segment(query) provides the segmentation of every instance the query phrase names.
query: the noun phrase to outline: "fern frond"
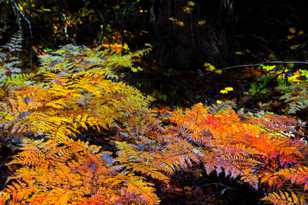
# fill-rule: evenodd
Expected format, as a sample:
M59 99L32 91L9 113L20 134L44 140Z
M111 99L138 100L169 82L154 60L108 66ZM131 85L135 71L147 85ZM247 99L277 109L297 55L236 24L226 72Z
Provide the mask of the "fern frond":
M275 185L279 187L280 187L288 181L289 181L293 184L301 185L305 188L304 189L305 192L308 188L308 167L306 166L302 166L298 167L284 168L273 173L264 175L261 178L261 183L266 183L271 186Z
M123 165L129 168L138 173L141 173L164 182L168 182L169 181L169 177L164 174L161 169L154 164L155 158L150 153L137 150L130 145L124 142L117 142L116 144L118 149L119 149L117 160L118 161Z
M23 33L22 29L19 29L16 33L12 35L9 41L10 42L8 42L4 45L1 47L7 49L11 52L20 52L22 48L23 34Z
M24 166L31 167L44 166L48 166L48 160L46 160L45 155L40 149L37 148L38 144L26 143L22 149L23 151L16 155L14 158L8 165L18 164Z
M155 205L159 204L160 200L156 194L155 195L155 190L153 186L153 184L146 182L139 177L130 176L128 181L126 183L127 187L126 191L129 193L133 193L139 195L141 195L144 202L149 205Z
M282 181L276 180L277 177L271 177L274 173L268 170L278 170L291 164L301 166L304 159L303 151L307 145L299 141L290 139L277 134L273 131L264 130L263 127L257 125L249 121L242 121L234 111L226 109L214 114L209 113L207 109L201 104L197 104L190 109L183 111L176 111L170 119L177 125L168 131L176 138L180 138L185 139L200 149L201 160L204 165L205 170L208 174L214 171L219 175L222 171L227 176L234 178L238 177L252 185L253 187L258 188L259 180L263 182L271 178L269 185L274 187L282 185ZM294 179L291 182L295 184L299 182ZM296 173L296 170L290 170L290 176L292 172ZM302 180L300 185L306 186ZM301 180L306 178L302 176Z
M288 87L287 91L283 91L284 95L283 95L279 98L284 101L287 105L287 106L286 110L288 114L295 114L300 111L307 109L308 105L308 99L307 101L308 93L308 86L307 77L305 81L304 79L300 84L296 83L293 83L289 86Z
M7 81L7 77L9 77L20 74L22 70L21 67L22 62L20 56L23 46L23 32L21 28L21 26L18 31L14 34L11 37L8 42L4 45L0 47L0 53L2 54L0 57L0 64L4 67L0 69L0 85L2 85Z
M147 182L141 177L130 174L123 173L119 173L111 167L106 166L104 162L100 159L100 153L96 147L80 141L75 141L68 139L65 143L59 144L52 140L45 142L33 142L25 146L25 149L8 165L25 165L15 171L15 173L2 193L2 195L10 199L7 204L13 204L18 201L24 203L37 204L41 203L50 204L58 204L60 200L65 204L82 204L86 202L93 204L98 204L102 203L110 205L123 202L130 201L130 203L143 204L158 204L159 201L152 183ZM18 181L13 183L13 179Z
M272 202L275 205L305 205L307 202L304 197L306 196L302 195L301 197L298 196L293 192L290 193L288 192L279 191L278 193L274 192L269 194L261 200Z
M103 78L102 76L98 76L91 78L77 75L76 78L68 77L63 77L54 82L53 79L47 88L39 86L26 86L15 90L9 93L10 97L9 102L10 108L9 113L16 114L16 119L11 122L11 133L26 133L24 132L41 133L50 136L57 136L52 133L57 133L59 128L63 130L61 138L78 133L78 129L87 129L91 127L98 129L104 128L105 129L114 124L115 120L123 121L122 118L126 118L129 113L144 109L147 105L147 101L137 90L122 83L112 82ZM80 102L81 98L85 98L85 94L87 94L86 102Z
M306 166L301 166L303 167L288 168L280 170L275 174L282 176L286 179L291 181L291 183L296 184L303 185L305 191L308 190L308 167Z
M20 86L29 85L33 82L30 81L33 79L34 75L33 73L23 73L14 75L8 77L3 81L2 82L4 86Z

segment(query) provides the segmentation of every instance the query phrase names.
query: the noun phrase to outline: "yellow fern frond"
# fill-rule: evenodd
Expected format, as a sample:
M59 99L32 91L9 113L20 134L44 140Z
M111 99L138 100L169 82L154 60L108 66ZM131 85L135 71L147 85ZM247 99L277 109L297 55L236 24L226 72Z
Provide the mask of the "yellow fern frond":
M141 195L144 200L145 204L151 205L155 205L159 204L160 201L158 197L155 193L155 188L154 190L153 184L146 182L139 177L137 177L131 176L127 182L126 181L127 187L126 191L129 193L134 193L138 195Z
M281 191L277 193L275 192L269 194L261 200L272 202L271 203L275 204L273 205L304 205L308 202L304 200L306 199L305 198L304 194L300 197L298 196L293 192L290 193Z

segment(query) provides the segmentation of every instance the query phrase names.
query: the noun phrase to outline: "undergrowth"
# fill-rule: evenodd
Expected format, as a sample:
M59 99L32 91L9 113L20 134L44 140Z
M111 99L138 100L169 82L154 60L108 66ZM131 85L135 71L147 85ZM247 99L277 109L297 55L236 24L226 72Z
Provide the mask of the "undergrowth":
M134 61L146 51L123 55L98 48L93 50L85 47L77 47L69 45L55 52L40 57L42 64L34 73L19 73L2 79L0 94L0 136L3 142L12 143L10 139L20 138L16 153L6 165L11 172L0 195L0 204L64 204L158 204L162 201L157 192L166 193L173 189L172 178L180 171L192 171L196 173L203 173L200 178L205 178L212 174L233 180L241 184L245 184L263 196L261 200L279 205L290 204L306 204L308 186L307 143L301 138L285 136L284 132L292 129L298 125L296 120L275 115L256 117L238 114L229 107L217 110L208 108L200 103L189 109L167 110L149 109L151 100L136 89L120 81L120 70L126 67L135 72ZM92 136L80 137L89 131L97 133L96 139L88 139ZM104 141L104 143L91 143L87 142ZM114 134L105 134L114 129Z

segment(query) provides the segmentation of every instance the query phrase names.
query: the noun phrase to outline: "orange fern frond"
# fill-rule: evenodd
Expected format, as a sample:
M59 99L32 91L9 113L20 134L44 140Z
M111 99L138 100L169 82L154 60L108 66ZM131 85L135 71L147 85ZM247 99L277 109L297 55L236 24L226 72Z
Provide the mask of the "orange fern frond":
M272 204L277 205L304 205L308 202L305 199L304 193L301 197L298 196L293 192L290 193L281 191L277 193L275 192L269 194L265 197L262 200L271 202Z
M261 183L265 183L269 185L269 186L273 186L280 187L288 181L289 181L293 184L301 185L303 186L305 191L308 189L308 170L307 166L299 166L301 167L284 168L272 173L264 173L266 174L261 177Z
M266 181L266 176L271 176L276 173L271 170L279 170L291 165L296 166L301 166L304 159L303 151L306 145L298 140L293 140L263 129L257 125L241 120L235 112L229 109L224 110L214 114L209 113L207 109L201 104L197 104L190 109L174 112L170 118L171 122L175 123L175 127L168 128L168 132L175 138L181 138L186 140L199 148L202 162L207 173L214 171L218 174L224 171L226 175L234 178L239 177L243 180L249 183L257 189L260 178L262 182ZM272 181L268 184L271 186L281 186L282 182L271 177ZM299 182L299 178L290 179L290 181L295 184ZM306 186L302 180L307 178L302 176L300 185ZM294 170L290 170L290 173L297 172Z
M308 190L308 168L307 166L303 166L301 167L296 167L283 169L279 170L276 174L282 176L287 180L290 180L292 184L296 184L303 185L305 191Z
M135 176L131 174L119 173L111 167L106 166L104 162L100 159L100 154L96 146L91 146L80 141L67 140L65 144L61 144L51 141L36 144L36 148L29 146L20 153L11 164L22 165L30 164L32 166L24 166L16 170L14 175L11 179L17 180L19 183L10 182L1 194L7 198L7 204L29 203L34 204L82 204L85 202L96 204L99 199L106 204L115 204L122 201L129 200L133 203L142 204L158 204L159 200L151 183L145 182L142 177ZM44 155L43 159L34 155ZM26 159L24 163L23 159Z

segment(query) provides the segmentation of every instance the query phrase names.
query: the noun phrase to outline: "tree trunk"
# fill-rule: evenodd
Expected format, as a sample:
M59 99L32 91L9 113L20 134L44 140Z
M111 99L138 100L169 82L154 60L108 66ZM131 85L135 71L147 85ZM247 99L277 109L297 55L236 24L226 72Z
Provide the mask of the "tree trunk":
M2 1L0 4L0 66L4 67L6 73L11 74L17 73L23 71L29 71L32 69L32 65L33 59L36 59L36 57L32 51L31 38L28 22L25 21L25 16L23 17L17 12L13 10L15 9L12 0L12 2Z
M4 1L0 1L0 45L4 45L10 38L11 35L15 33L18 29L18 26L16 22L16 18L12 9L10 5Z
M214 4L209 1L199 0L190 3L186 0L160 0L159 11L156 11L156 20L154 24L154 28L156 35L157 46L155 52L156 57L159 59L159 63L163 67L181 68L186 69L201 65L205 62L208 62L218 66L222 66L228 64L232 59L230 52L228 36L231 28L232 28L232 20L233 15L232 10L232 2L229 0L217 0Z

